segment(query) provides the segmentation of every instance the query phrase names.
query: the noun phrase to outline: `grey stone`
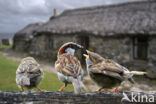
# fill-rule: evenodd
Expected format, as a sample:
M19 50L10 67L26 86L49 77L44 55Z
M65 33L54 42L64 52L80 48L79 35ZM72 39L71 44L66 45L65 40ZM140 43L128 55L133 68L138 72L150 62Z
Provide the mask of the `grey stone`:
M76 95L74 93L70 92L49 92L51 91L43 92L2 92L1 90L0 95L0 104L133 104L138 104L138 102L129 102L125 100L121 101L121 100L123 97L123 92L106 92L92 93L83 93ZM128 97L130 100L131 98L131 94L139 94L139 96L143 96L142 95L149 97L152 95L154 98L154 102L156 102L156 94L151 92L152 93L138 92L124 92ZM141 104L146 104L149 103L145 101L145 98ZM155 103L151 103L149 104L153 104ZM136 98L137 100L137 97Z

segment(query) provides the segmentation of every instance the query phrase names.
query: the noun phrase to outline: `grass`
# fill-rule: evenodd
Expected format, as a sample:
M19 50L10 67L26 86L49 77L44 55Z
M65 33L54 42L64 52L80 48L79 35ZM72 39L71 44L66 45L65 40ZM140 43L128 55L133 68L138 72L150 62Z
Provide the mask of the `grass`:
M17 86L15 81L16 73L15 75L16 71L17 67L18 67L19 63L12 60L5 58L0 52L0 90L3 91L20 91L20 90ZM44 89L48 91L58 91L59 89L63 84L59 79L58 81L57 75L52 73L44 72L44 78L39 86L42 89ZM68 85L66 89L66 91L72 91L73 89L72 85Z
M13 44L11 42L10 45L4 45L0 44L0 50L2 50L6 48L11 48Z

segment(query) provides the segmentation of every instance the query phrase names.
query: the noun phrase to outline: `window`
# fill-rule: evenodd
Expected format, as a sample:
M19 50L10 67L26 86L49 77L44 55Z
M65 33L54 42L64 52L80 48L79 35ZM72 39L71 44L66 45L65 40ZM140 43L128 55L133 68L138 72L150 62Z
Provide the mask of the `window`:
M50 35L48 38L48 49L53 49L53 39Z
M89 45L89 37L87 36L80 36L80 43L83 47L84 45L84 48L88 49Z
M88 49L89 47L89 36L79 36L79 42L78 43L82 45L85 49ZM80 58L81 56L81 63L85 63L85 57L83 55L84 52L85 54L84 50L81 50L80 56L81 54Z
M140 36L138 37L134 37L133 40L133 55L135 59L141 59L146 60L148 56L148 37L146 36Z

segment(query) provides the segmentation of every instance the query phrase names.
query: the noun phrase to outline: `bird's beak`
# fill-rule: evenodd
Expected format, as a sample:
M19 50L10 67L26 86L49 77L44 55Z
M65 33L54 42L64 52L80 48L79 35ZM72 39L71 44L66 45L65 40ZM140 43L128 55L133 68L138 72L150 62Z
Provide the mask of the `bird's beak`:
M87 59L89 59L89 55L85 54L82 55Z

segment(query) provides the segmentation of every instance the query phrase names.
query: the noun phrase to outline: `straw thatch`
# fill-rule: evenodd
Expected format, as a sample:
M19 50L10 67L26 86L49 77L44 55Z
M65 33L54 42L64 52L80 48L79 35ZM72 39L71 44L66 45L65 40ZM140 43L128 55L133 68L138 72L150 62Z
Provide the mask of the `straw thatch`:
M34 37L32 36L35 35L36 31L39 27L43 25L44 24L40 22L38 23L30 24L28 25L24 28L18 32L14 35L14 40L28 40Z
M70 33L87 32L96 35L108 36L112 35L123 34L127 35L128 34L151 34L151 35L156 33L156 1L154 0L146 0L148 1L136 2L132 2L120 4L104 6L89 7L85 8L76 9L68 10L64 11L61 15L56 18L53 19L43 25L36 31L39 32L46 32L64 34Z

